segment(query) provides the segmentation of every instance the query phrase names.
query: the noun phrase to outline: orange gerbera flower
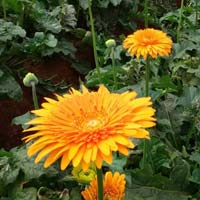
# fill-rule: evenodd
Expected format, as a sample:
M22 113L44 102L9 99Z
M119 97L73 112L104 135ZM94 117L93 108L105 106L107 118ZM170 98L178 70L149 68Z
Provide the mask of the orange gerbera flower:
M126 183L124 174L120 175L119 172L115 172L113 177L111 172L107 172L105 175L105 178L103 183L104 199L105 200L122 200L125 195L125 185ZM90 186L83 191L81 193L85 200L97 200L97 179L98 178L94 179L90 182Z
M128 51L131 56L135 55L138 59L141 55L146 61L148 55L149 55L154 58L157 58L158 55L163 56L167 56L170 54L172 46L172 40L163 32L159 30L156 30L152 28L148 28L143 30L139 30L130 35L127 36L123 43L123 47L128 50Z
M36 133L24 137L25 142L37 139L28 149L28 155L31 156L38 153L37 157L35 159L35 163L38 163L43 157L47 156L43 167L48 167L61 157L61 169L63 170L72 162L73 166L76 167L80 164L84 170L87 170L92 162L100 169L104 160L109 164L112 162L112 151L118 151L124 155L128 155L128 148L135 148L129 137L138 138L149 138L149 133L143 128L148 128L155 125L155 120L153 117L155 110L149 106L152 104L149 96L147 97L135 99L137 94L134 92L125 92L121 94L110 93L104 86L100 86L97 92L89 92L83 85L83 89L82 93L72 88L70 94L66 94L63 96L57 96L58 100L46 98L47 102L42 104L43 108L33 111L38 117L32 120L27 124L36 125L25 131L37 131Z

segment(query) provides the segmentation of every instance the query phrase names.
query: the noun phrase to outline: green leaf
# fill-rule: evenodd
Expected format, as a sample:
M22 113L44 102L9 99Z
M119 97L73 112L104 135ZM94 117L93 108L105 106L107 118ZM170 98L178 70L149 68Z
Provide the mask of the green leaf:
M54 175L57 173L53 167L51 167L47 168L47 169L43 167L43 162L41 162L37 164L34 163L34 159L32 156L31 158L27 156L27 151L28 145L25 146L25 145L20 148L13 148L11 151L13 155L13 162L14 162L17 169L21 169L24 173L26 181L34 178L36 179L40 177L45 174Z
M54 53L63 53L65 55L69 55L73 58L75 57L74 52L75 54L76 49L71 42L69 42L64 39L60 39L58 42L56 47L52 48L47 48L42 51L42 56L46 56L51 55Z
M177 104L180 105L181 105L188 108L189 107L191 107L193 103L198 102L200 98L200 88L194 87L190 86L192 87L184 87L183 91L183 95L182 96L178 98Z
M12 153L8 151L6 151L2 149L0 149L0 157L11 157L12 155Z
M16 200L37 200L37 189L33 187L29 187L31 188L18 189L12 196L13 199Z
M190 156L190 160L193 161L194 161L200 165L200 153L198 152L193 152Z
M128 188L126 191L126 195L124 199L125 200L162 200L188 200L190 196L187 194L183 192L166 190L163 189L163 190L152 187L138 186L133 187L135 188Z
M107 165L112 172L118 171L119 172L123 173L124 171L123 167L126 165L127 161L127 157L120 154L121 155L117 155L115 152L113 155L113 161L111 165Z
M192 175L189 180L200 185L200 168L197 168L193 170Z
M58 41L53 34L48 34L47 37L46 41L45 39L45 43L48 47L52 47L52 48L56 47Z
M23 129L25 129L29 128L30 125L26 125L25 123L29 121L34 118L35 118L35 115L34 115L29 112L28 112L23 115L16 117L12 119L12 124L19 125L21 125Z
M189 196L186 192L183 192L179 190L179 186L176 186L173 182L173 181L166 177L161 175L162 174L153 174L153 172L150 166L146 166L146 168L144 169L136 169L128 170L126 173L127 184L126 189L126 195L124 200L161 200L159 199L166 200L175 200L179 199L184 200L188 200Z
M9 97L15 100L21 100L22 96L22 90L21 88L14 78L9 72L9 71L5 69L4 71L0 69L0 98L4 98Z
M26 35L26 31L19 26L16 25L11 22L8 22L2 19L0 19L0 41L3 42L7 42L8 40L10 41L14 39L16 37L20 37L24 38Z
M88 7L88 1L86 0L79 0L80 5L85 11Z
M153 87L160 89L164 89L171 92L177 92L178 90L178 86L173 83L170 76L166 75L163 76L158 79L160 80L157 80L154 84L153 82Z
M188 185L188 179L190 176L190 165L184 160L179 157L178 156L175 160L175 165L171 171L170 176L170 177L173 181L174 183L180 187L180 189L185 189Z
M9 161L11 160L7 157L0 157L0 185L2 185L2 183L5 187L6 186L11 183L12 183L17 179L19 172L19 168L14 168L10 165Z
M47 31L51 31L53 33L58 33L62 30L62 26L61 26L59 18L58 20L58 15L59 11L57 7L51 12L50 12L44 8L43 7L38 1L37 3L33 5L32 10L32 12L30 14L31 18L37 22L36 27L37 25L37 29L40 28L45 32Z
M119 5L122 1L123 0L110 0L111 3L115 6Z
M70 193L70 200L81 200L82 198L80 189L76 187L77 188L73 188Z
M62 29L66 31L67 32L74 28L75 28L76 24L77 24L76 13L76 12L73 5L70 5L65 3L63 7L61 9L60 7L62 14L61 19Z

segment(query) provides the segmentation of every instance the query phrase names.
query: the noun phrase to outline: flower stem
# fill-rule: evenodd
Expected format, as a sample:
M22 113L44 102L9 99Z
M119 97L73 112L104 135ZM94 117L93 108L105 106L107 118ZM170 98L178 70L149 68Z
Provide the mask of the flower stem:
M150 68L150 63L149 56L148 56L146 61L145 70L145 95L146 97L149 96L149 84ZM149 146L150 148L149 140L148 142L145 138L143 145L143 156L142 165L142 169L144 169L148 160L149 154Z
M144 5L145 19L145 28L149 27L148 26L148 2L149 1L145 0Z
M91 30L92 36L93 48L94 56L95 64L97 72L99 79L99 83L101 79L100 71L100 67L99 65L97 52L96 45L96 36L94 27L94 23L92 11L91 4L91 0L88 0L88 6L90 21Z
M103 178L102 169L100 169L96 168L97 172L97 177L98 191L98 200L103 200L104 195L102 194L104 194L103 191Z
M149 83L150 69L150 65L149 56L148 56L146 61L145 70L145 96L149 96Z
M182 18L183 12L184 0L181 0L181 6L179 16L179 20L177 30L177 37L176 38L177 42L179 42L180 32L180 31L182 24Z
M111 50L111 57L112 61L113 75L113 82L114 80L113 88L114 92L117 88L117 79L116 66L114 54L114 47L112 47Z
M35 83L33 82L31 82L32 91L32 95L34 106L35 109L39 109L39 106L37 97Z
M195 12L196 10L195 19L195 24L197 28L198 24L198 0L196 0L195 5ZM197 29L196 28L196 30L197 30Z
M2 0L2 4L3 12L3 16L4 20L7 20L6 5L5 0Z

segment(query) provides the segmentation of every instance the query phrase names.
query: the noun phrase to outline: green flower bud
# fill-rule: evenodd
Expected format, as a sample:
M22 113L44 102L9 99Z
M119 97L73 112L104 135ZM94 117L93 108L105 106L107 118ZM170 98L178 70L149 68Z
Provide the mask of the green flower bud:
M82 170L81 166L79 166L74 168L73 167L72 174L76 180L76 181L80 183L87 184L96 177L96 171L94 166L92 164L90 168L89 168L85 171Z
M38 80L38 79L35 75L35 74L28 72L30 73L27 73L23 80L23 84L28 87L31 87L32 85L33 82L36 86L37 85L39 81Z
M114 39L110 39L105 42L107 48L111 48L116 46L116 41Z

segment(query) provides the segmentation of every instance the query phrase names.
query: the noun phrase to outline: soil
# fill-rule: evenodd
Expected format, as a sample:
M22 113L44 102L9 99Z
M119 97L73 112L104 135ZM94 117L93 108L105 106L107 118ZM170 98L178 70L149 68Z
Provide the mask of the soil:
M23 92L23 99L19 102L11 99L1 100L0 103L0 111L1 115L0 122L0 149L2 148L8 150L14 147L23 144L21 139L23 135L21 126L12 125L11 123L13 118L24 114L28 111L33 110L33 103L32 98L31 89L21 85ZM79 83L79 74L76 70L71 67L69 62L61 57L54 57L46 60L41 63L36 64L32 62L28 62L23 65L27 70L27 71L35 73L39 77L44 80L53 77L52 81L55 83L61 82L63 80L68 84L73 87L77 87ZM88 52L84 52L85 55L79 54L80 59L88 59L92 61L92 57L91 52L88 48ZM43 102L43 97L39 95L39 103ZM53 96L50 92L47 96Z

